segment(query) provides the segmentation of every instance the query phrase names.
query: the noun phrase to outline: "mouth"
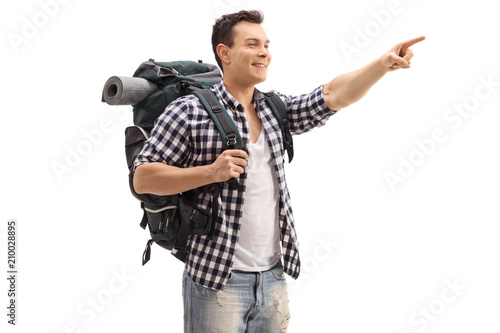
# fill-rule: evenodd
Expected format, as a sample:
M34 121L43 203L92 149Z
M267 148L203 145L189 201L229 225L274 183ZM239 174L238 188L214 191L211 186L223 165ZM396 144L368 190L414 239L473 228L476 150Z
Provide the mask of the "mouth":
M266 69L267 66L265 64L259 63L256 63L252 64L252 66L263 69Z

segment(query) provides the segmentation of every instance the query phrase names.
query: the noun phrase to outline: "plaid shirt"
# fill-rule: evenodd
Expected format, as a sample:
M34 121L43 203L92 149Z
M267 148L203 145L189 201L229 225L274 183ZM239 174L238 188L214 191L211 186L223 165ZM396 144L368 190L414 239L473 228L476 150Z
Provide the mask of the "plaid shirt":
M207 113L197 98L191 94L180 98L170 104L156 122L150 138L136 160L136 166L152 162L162 162L175 166L184 168L212 164L221 153L223 147L221 137ZM226 183L219 199L219 217L215 227L215 236L212 241L201 235L192 235L188 244L188 254L186 264L186 270L193 281L203 286L217 290L222 290L230 275L236 245L238 241L244 198L246 179L246 172L239 177L241 190L231 190ZM254 105L262 123L264 133L271 152L279 186L280 204L279 223L281 234L282 253L285 273L296 279L300 271L298 244L288 189L286 184L284 168L285 154L281 130L278 122L265 101L263 94L255 88L254 95ZM328 109L324 101L321 86L311 93L295 97L278 94L287 108L291 134L300 134L323 125L334 112ZM249 141L249 130L242 105L228 93L222 80L211 88L232 118L241 134L244 143ZM211 193L203 193L198 196L198 204L209 209L212 201Z

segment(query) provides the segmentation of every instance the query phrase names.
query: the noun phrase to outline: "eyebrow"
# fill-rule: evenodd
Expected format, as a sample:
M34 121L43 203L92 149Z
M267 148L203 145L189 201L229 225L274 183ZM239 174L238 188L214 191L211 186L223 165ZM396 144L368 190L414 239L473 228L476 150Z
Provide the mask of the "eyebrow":
M255 41L260 42L260 39L256 38L249 38L245 39L245 42L250 41ZM268 40L263 44L269 44L270 42L270 40Z

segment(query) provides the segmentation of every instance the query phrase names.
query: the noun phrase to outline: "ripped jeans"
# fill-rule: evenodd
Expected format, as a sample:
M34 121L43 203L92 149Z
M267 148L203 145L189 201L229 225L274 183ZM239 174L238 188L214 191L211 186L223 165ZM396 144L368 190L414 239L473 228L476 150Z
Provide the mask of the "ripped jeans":
M233 271L223 291L217 291L203 287L192 282L188 275L184 271L183 282L184 314L184 333L286 333L290 317L286 282L281 262L272 269L262 272L251 272Z

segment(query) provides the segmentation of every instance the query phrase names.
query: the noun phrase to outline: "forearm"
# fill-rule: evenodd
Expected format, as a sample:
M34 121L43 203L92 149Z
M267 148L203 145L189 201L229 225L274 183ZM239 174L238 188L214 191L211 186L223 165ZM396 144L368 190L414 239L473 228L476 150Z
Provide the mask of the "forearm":
M323 92L326 105L332 110L338 110L346 107L360 100L370 89L374 84L378 81L388 72L387 68L383 66L381 58L378 58L362 68L355 71L339 75L323 87Z
M209 166L203 166L187 168L181 168L157 162L140 165L136 168L134 178L134 188L137 193L149 193L159 195L170 195L183 192L212 183L213 182Z
M237 178L244 172L244 168L247 164L248 154L242 150L224 150L217 158L215 162L209 165L185 168L181 168L158 162L142 164L136 168L134 178L134 187L137 193L149 193L159 195L170 195L183 192L213 183L225 182L231 178Z

